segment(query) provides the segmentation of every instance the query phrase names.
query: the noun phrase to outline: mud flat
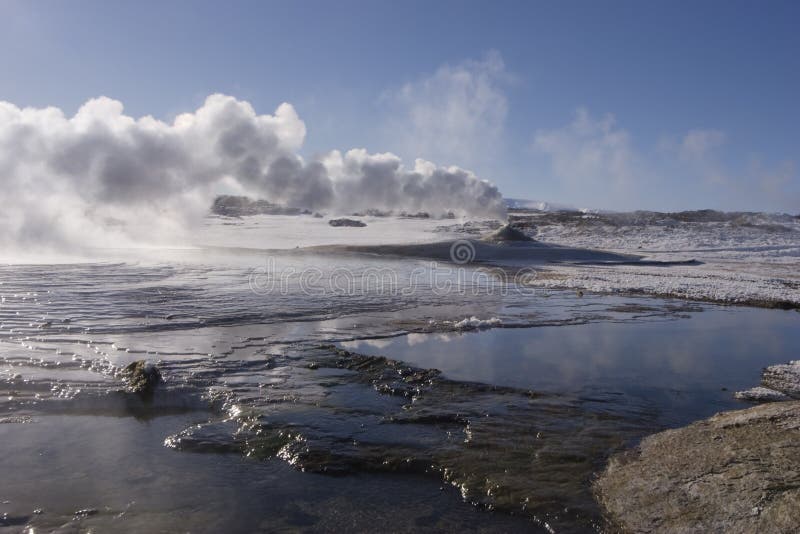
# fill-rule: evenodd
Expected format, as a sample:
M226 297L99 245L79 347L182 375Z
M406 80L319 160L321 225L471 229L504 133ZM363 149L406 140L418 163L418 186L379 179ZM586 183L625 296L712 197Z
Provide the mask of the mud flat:
M636 449L614 456L594 486L599 501L606 511L611 522L624 532L796 532L800 507L800 400L760 405L749 409L722 413L679 429L669 430L647 437Z

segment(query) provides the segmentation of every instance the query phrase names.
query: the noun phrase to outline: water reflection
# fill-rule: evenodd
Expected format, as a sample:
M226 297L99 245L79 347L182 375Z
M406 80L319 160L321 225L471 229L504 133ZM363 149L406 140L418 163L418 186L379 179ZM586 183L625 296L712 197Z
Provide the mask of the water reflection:
M676 424L706 416L719 410L744 406L732 398L732 391L756 385L763 366L798 358L800 351L800 314L790 311L738 308L709 307L691 317L649 322L598 322L567 327L544 327L519 329L497 329L479 332L422 334L411 334L389 340L352 341L344 344L347 348L391 357L421 366L441 369L449 378L580 395L592 395L622 392L630 402L651 402L660 407L666 424Z
M341 478L310 475L298 472L280 461L258 461L235 455L180 454L161 445L164 436L176 427L203 420L184 415L140 421L129 418L76 416L64 417L37 416L31 424L0 424L0 472L4 473L0 490L0 532L227 532L370 531L378 527L396 531L527 531L533 527L525 518L484 515L462 501L454 488L441 489L435 480L374 475ZM392 518L390 526L384 523L387 517Z

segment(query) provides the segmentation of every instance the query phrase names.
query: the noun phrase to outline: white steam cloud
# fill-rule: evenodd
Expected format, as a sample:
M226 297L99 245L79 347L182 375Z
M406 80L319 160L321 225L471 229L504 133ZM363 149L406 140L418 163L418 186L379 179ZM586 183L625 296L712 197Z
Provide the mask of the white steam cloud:
M0 244L58 244L126 245L156 235L168 239L186 227L186 223L206 213L214 196L222 190L236 191L294 207L345 213L373 209L478 216L504 216L504 203L497 187L458 167L440 167L420 159L409 169L393 154L368 154L365 150L333 151L313 161L304 161L297 153L305 139L306 127L290 104L281 104L272 115L258 115L249 103L218 94L210 96L196 112L179 115L171 125L148 116L137 119L124 115L122 103L105 97L90 100L70 119L59 108L21 108L0 101L0 198L3 208L0 218Z
M393 119L389 121L391 139L407 154L470 166L485 164L498 158L504 145L503 140L509 104L503 88L514 78L506 69L501 54L490 50L481 60L469 60L453 65L443 65L430 76L406 84L396 91L385 93L382 99L393 111Z

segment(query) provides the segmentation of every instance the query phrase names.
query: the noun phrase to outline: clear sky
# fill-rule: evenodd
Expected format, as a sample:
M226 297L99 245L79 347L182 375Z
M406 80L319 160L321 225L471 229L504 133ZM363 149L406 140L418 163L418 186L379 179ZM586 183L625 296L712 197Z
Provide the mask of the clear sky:
M800 212L800 2L678 1L354 1L201 2L197 1L0 1L0 98L20 106L58 106L71 116L89 97L104 95L123 101L127 114L167 119L199 107L209 93L222 92L251 102L259 113L272 113L282 101L293 104L309 132L302 153L309 157L332 149L365 148L372 152L392 151L412 164L415 157L466 167L497 184L506 196L610 209L743 209Z

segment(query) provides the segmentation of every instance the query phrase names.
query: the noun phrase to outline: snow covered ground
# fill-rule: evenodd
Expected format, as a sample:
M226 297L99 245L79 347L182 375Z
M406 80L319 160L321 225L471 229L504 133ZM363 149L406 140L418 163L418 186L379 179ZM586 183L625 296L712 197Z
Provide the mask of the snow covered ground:
M465 218L445 219L386 216L351 216L367 224L363 227L333 227L327 216L301 215L258 215L242 217L207 216L201 227L187 232L190 237L170 245L161 243L134 249L90 249L59 257L13 254L8 263L71 263L84 261L170 261L177 254L178 259L213 263L237 260L245 248L256 252L309 251L308 257L293 255L300 262L318 262L321 253L328 263L365 255L379 263L384 256L389 264L406 258L448 263L455 243L467 241L469 263L474 267L486 264L512 268L533 267L537 274L524 280L535 289L568 289L606 293L638 293L737 304L791 308L800 307L800 220L796 216L755 213L724 213L711 210L674 213L635 212L625 213L601 213L584 210L545 210L525 208L510 209L509 223L535 240L507 242L486 237L503 225L503 221ZM195 251L188 256L182 250Z
M783 307L800 307L800 219L794 216L756 213L726 213L707 210L667 214L654 212L598 213L583 211L543 211L535 209L516 209L510 213L509 222L537 241L530 243L488 243L480 239L498 228L500 221L482 220L385 217L358 217L368 226L359 228L329 226L327 219L308 215L264 215L240 218L210 217L194 243L202 247L240 247L267 250L328 246L333 254L337 251L446 260L452 240L469 239L477 250L475 262L518 267L522 264L537 267L538 275L527 282L538 288L579 290L609 293L640 293L736 304ZM645 262L604 262L613 255L624 256L637 255ZM664 264L660 262L683 262L695 260L692 264ZM595 257L601 264L589 263Z
M696 260L701 264L664 266L640 265L609 266L551 265L532 283L541 287L575 288L603 292L637 292L734 303L786 306L800 306L800 219L788 215L742 214L702 211L671 214L644 212L611 214L519 212L511 215L512 221L538 240L569 246L600 249L620 253L642 255L645 259L659 261Z
M736 398L743 400L762 401L781 401L800 398L800 359L784 364L772 365L763 370L762 374L761 385L735 394Z
M194 244L205 246L230 246L273 250L326 245L379 245L435 242L455 236L448 233L438 233L433 230L443 222L438 219L360 216L348 217L366 223L366 227L333 227L328 222L331 217L316 217L312 215L257 215L240 218L214 216L207 218L204 227L195 235Z

